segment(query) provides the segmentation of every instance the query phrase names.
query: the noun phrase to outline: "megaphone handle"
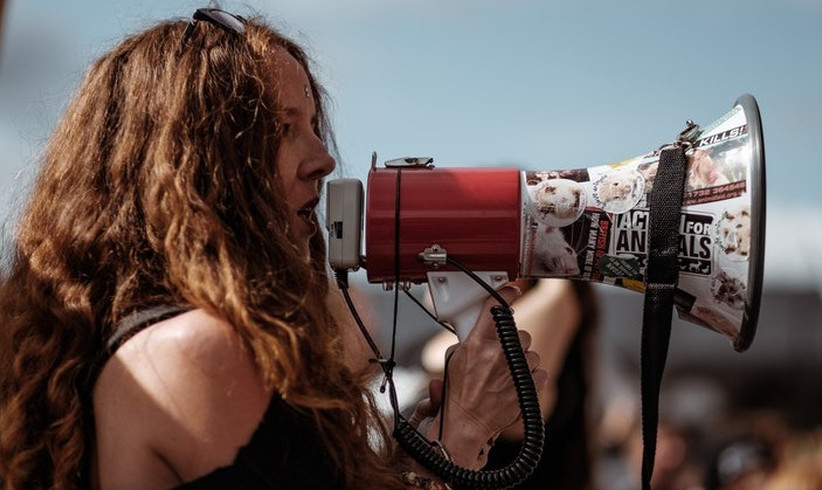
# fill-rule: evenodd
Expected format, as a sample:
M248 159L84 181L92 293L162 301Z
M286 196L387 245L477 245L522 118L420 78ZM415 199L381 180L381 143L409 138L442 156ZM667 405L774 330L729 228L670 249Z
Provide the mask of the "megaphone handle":
M485 300L489 295L488 291L480 285L472 278L460 271L428 272L429 291L437 320L450 324L455 330L460 342L465 340L482 312L482 308ZM501 271L482 271L473 273L492 288L497 290L509 281L508 273Z
M450 320L446 320L446 322L452 325L458 338L459 342L463 342L470 333L477 320L482 312L482 307L485 297L484 297L458 314L454 315Z

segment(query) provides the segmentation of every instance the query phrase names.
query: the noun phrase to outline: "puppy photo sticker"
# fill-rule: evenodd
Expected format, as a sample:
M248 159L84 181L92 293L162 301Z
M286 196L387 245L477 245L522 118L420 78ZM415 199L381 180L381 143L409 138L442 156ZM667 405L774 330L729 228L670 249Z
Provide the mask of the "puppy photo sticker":
M578 276L580 272L577 253L568 241L561 228L546 225L538 224L530 237L532 244L531 273L540 277L557 277Z
M561 227L569 225L577 220L582 215L587 203L587 196L581 183L568 179L557 178L544 180L533 186L528 186L529 193L531 198L531 207L535 217L542 224L555 227Z
M685 191L692 191L712 187L725 185L731 183L725 173L725 158L715 158L713 148L697 149L687 155L687 177L685 185Z
M746 203L733 208L729 208L724 211L717 221L715 230L716 242L721 250L728 258L738 261L747 261L750 253L751 227L751 217L750 206Z
M711 283L710 287L713 300L719 304L723 304L735 310L742 310L744 309L747 292L746 284L740 279L735 277L724 270L711 279Z
M645 177L634 169L619 169L605 173L593 183L593 198L600 207L607 212L618 214L625 213L634 207L644 195Z

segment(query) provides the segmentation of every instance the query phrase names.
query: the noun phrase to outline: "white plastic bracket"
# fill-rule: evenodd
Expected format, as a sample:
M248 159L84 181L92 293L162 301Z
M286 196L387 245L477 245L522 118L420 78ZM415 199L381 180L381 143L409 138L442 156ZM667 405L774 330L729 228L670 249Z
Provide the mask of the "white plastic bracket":
M484 288L463 272L457 271L433 271L427 273L430 294L436 317L454 327L461 343L470 332L482 312L482 307L489 294ZM474 273L494 290L500 288L509 281L508 273L497 271L483 271Z

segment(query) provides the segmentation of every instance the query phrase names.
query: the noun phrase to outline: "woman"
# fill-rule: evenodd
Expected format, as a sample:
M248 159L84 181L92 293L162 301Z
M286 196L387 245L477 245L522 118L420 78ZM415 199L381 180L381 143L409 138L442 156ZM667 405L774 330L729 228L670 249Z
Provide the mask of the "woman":
M423 471L392 448L366 390L367 374L351 337L333 320L323 242L315 213L322 181L336 166L327 149L333 142L323 103L324 92L311 73L306 55L297 45L262 24L213 9L199 9L191 22L165 22L127 39L95 63L49 143L38 179L20 223L0 288L3 369L0 378L0 478L4 489L39 488L157 489L162 488L394 488L431 483L402 470ZM476 333L455 353L442 444L456 462L474 469L482 467L488 439L515 420L517 404L487 315L478 322ZM472 365L471 383L461 377L480 356L481 368ZM500 393L491 404L481 395L489 389ZM368 443L375 430L382 438L382 446ZM535 369L538 358L529 352L529 364ZM431 416L436 405L420 408Z

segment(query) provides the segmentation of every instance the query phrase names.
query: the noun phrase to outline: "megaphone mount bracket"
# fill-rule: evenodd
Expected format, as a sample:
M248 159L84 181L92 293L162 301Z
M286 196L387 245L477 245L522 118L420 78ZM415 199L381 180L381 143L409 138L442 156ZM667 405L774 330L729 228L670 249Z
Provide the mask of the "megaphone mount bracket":
M441 266L445 265L447 261L447 251L438 244L434 244L429 247L425 248L424 251L418 254L418 258L424 263L430 266L434 269L437 269Z

